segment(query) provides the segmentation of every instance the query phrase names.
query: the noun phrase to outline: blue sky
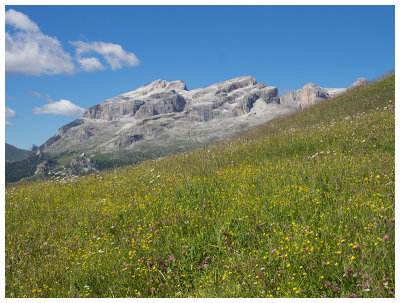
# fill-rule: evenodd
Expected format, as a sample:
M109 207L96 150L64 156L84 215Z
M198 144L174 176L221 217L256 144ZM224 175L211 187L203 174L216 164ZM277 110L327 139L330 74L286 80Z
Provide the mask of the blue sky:
M32 144L40 145L57 132L59 127L79 117L83 110L106 99L135 89L156 79L183 80L189 89L205 87L211 84L240 76L251 75L259 82L278 87L281 94L300 88L309 81L324 87L347 87L359 77L373 79L395 67L395 6L5 6L5 29L6 46L5 69L6 142L26 150Z

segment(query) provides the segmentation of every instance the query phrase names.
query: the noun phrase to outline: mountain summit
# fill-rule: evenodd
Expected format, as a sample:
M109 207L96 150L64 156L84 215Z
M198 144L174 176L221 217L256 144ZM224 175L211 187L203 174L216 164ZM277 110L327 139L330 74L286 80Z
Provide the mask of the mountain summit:
M259 83L249 75L214 84L208 87L188 90L185 83L179 80L170 82L163 80L157 80L132 91L104 101L87 109L82 117L60 128L56 135L52 137L40 147L40 151L51 155L100 152L105 153L124 150L146 152L156 149L176 150L225 138L251 126L263 123L275 117L293 111L291 108L279 105L278 88Z
M263 124L269 120L333 97L345 92L347 88L324 88L308 82L303 88L289 93L279 98L278 88L258 82L252 76L244 76L213 84L208 87L188 90L186 84L180 80L170 82L159 79L137 89L104 101L87 109L82 117L61 127L56 134L39 147L39 152L48 154L52 156L103 153L114 153L124 151L135 152L148 158L224 139L253 126ZM366 79L358 79L351 87L365 84Z
M312 83L308 83L300 89L291 92L280 97L280 104L296 108L305 108L320 102L324 100L332 98L346 92L346 90L353 89L360 86L365 85L370 82L364 78L360 78L352 84L347 88L324 88L316 85Z

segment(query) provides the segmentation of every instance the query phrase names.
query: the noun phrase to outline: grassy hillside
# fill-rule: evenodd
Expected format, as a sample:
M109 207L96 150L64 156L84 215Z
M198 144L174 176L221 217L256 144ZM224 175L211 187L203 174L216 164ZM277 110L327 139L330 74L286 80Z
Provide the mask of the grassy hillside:
M394 192L395 116L394 103L395 79L393 75L376 83L274 121L217 145L177 156L79 178L50 180L45 182L18 184L6 188L6 228L5 251L6 297L331 297L393 297L395 281Z
M30 157L30 156L34 153L30 151L17 148L9 144L5 143L5 160L8 161L19 161L24 160Z

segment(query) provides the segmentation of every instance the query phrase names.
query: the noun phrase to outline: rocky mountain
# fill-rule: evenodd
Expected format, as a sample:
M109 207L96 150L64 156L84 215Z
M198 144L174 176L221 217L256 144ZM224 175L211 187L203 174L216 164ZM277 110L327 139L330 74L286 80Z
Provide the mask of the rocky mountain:
M291 107L298 108L305 108L320 102L324 100L332 98L341 94L348 90L353 89L359 86L365 85L369 83L369 81L363 78L359 78L357 81L352 84L347 88L324 88L316 85L312 83L308 83L300 89L291 92L280 97L280 104Z
M85 173L112 166L133 163L149 158L153 158L214 142L228 137L254 126L262 124L272 119L312 105L324 100L334 97L358 86L368 84L367 80L361 78L347 88L325 88L309 83L300 89L289 93L279 98L278 88L261 83L249 76L245 76L217 83L205 88L189 90L184 82L179 80L170 82L163 80L157 80L132 91L101 102L87 109L82 117L62 126L57 133L37 149L36 153L39 157L40 163L36 168L36 173L50 174L52 170Z
M358 78L357 81L356 81L348 87L348 91L349 90L356 88L360 86L366 85L370 83L371 82L364 78Z
M291 107L279 104L278 88L259 83L249 75L222 82L203 88L188 90L185 83L179 80L170 82L163 80L158 80L130 92L112 98L93 106L86 110L82 117L60 128L58 132L39 148L40 152L52 155L84 153L89 155L95 153L112 153L120 151L133 151L145 154L150 152L156 155L171 151L176 151L226 138L251 126L261 124L276 117L294 111Z
M32 144L29 149L29 151L30 151L34 152L38 150L38 147L34 144Z
M280 101L282 105L290 106L296 108L304 108L310 106L327 99L331 98L340 94L346 91L346 88L324 88L316 85L312 83L308 83L300 89L281 96Z

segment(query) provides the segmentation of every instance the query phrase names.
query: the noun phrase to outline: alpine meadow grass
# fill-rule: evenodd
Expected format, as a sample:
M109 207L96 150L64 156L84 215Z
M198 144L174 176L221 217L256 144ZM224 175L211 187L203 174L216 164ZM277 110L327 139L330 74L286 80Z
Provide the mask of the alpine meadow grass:
M45 181L12 183L5 189L5 296L10 298L21 297L278 297L394 297L395 283L395 192L395 74L374 83L348 92L340 96L275 120L217 144L174 156L81 177L50 179Z

